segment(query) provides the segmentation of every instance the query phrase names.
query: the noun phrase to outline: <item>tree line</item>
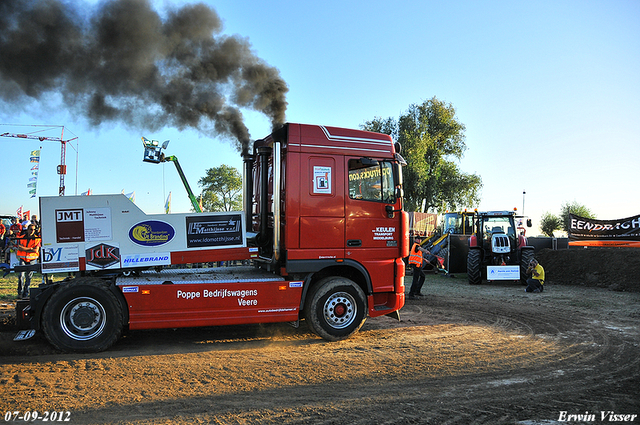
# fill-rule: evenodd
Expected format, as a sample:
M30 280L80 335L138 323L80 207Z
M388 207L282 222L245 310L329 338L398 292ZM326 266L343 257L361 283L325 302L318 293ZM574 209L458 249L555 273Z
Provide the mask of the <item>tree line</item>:
M556 215L546 211L541 217L540 224L540 228L543 234L550 237L553 237L555 231L561 230L568 233L570 224L570 214L574 214L582 217L594 219L597 218L594 213L585 206L574 201L572 202L566 202L562 204L560 214Z

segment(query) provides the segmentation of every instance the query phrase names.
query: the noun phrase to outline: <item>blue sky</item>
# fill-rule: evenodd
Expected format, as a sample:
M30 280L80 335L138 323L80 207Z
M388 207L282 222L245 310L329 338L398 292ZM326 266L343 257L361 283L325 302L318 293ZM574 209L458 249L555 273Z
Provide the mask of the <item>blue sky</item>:
M601 219L615 219L640 214L637 185L640 175L636 153L640 142L640 1L440 1L364 2L249 1L206 1L224 21L224 34L246 37L258 57L277 69L289 88L286 121L356 128L373 117L397 117L411 105L435 97L455 106L459 121L465 125L467 150L460 166L463 171L481 175L483 182L481 210L518 208L526 214L537 224L543 212L559 213L562 203L575 201L588 207ZM136 192L136 204L148 213L161 213L167 194L172 191L173 212L187 212L191 206L173 164L154 165L142 162L142 136L162 141L170 139L168 154L177 155L195 192L199 192L197 182L208 168L226 164L241 168L241 159L229 142L197 131L166 128L154 132L126 127L110 122L94 127L63 104L59 95L51 94L48 99L0 106L0 123L65 125L65 138L77 136L78 162L76 179L76 151L70 146L67 152L66 194L91 190L96 194ZM20 206L37 211L37 200L29 198L27 186L30 175L29 153L41 143L0 137L4 158L0 214L12 213ZM55 170L61 156L58 143L43 142L37 195L57 196L59 180ZM257 113L245 110L245 122L253 138L265 137L270 131L269 119ZM153 5L162 16L165 7L185 2L155 1ZM2 126L0 132L31 132L34 128ZM46 134L59 137L59 129Z

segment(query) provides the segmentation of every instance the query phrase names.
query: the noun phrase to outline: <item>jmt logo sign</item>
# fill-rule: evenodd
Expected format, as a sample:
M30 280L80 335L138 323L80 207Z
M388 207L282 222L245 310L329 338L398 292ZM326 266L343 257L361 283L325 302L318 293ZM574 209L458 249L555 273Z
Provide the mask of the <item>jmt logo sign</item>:
M83 210L56 210L56 222L60 223L65 222L79 222L83 220Z
M120 263L120 257L119 248L105 244L99 244L85 250L85 257L87 266L103 269Z
M55 210L56 224L56 243L65 243L70 242L72 243L84 241L84 214L83 209L63 209L59 210Z

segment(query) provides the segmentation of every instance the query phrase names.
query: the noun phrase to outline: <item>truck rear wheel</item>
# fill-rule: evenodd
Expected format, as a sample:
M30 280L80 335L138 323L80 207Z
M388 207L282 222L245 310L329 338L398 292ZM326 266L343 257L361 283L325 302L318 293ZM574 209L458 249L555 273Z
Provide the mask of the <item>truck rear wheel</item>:
M305 304L305 317L311 330L325 340L334 341L345 339L360 329L366 320L366 297L362 289L355 283L348 279L340 277L329 277L318 283L309 295Z
M121 304L116 297L100 279L81 279L58 288L45 304L42 317L42 328L47 339L57 349L67 352L96 352L105 350L112 346L120 337L123 327L123 313Z
M467 270L468 280L469 284L475 285L480 284L482 280L481 261L481 251L478 249L470 249L468 253L467 260Z

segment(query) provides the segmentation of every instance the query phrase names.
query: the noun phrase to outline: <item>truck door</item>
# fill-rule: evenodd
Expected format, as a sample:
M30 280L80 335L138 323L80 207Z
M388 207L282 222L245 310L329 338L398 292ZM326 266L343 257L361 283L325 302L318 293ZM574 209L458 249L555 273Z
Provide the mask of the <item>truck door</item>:
M343 163L333 156L317 155L302 155L300 174L304 177L300 180L308 183L300 187L300 201L297 206L300 216L299 231L300 249L308 252L300 258L344 258L345 223L344 208L344 179L340 178L344 175ZM299 254L289 249L289 259L295 259ZM291 199L293 194L288 194Z
M377 291L392 291L394 282L394 268L390 265L399 254L401 233L399 216L397 213L390 217L386 207L391 206L395 210L399 209L399 201L395 197L394 191L395 187L392 162L350 157L346 159L346 167L348 171L348 194L345 198L346 234L345 258L355 260L364 265L369 270L373 284Z

